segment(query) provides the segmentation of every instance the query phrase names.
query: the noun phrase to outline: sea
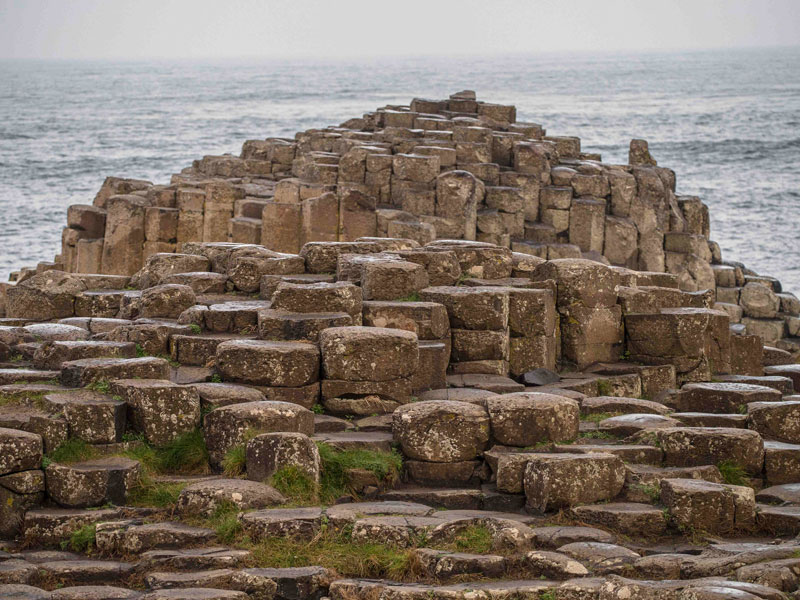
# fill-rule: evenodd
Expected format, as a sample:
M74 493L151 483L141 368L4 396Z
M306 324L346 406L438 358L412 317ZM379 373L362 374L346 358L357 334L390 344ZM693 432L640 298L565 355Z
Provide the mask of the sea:
M626 162L630 138L646 138L658 163L676 170L678 194L698 195L711 207L711 237L720 244L725 259L740 261L757 272L781 279L784 289L800 292L800 47L786 48L667 52L549 54L479 57L377 59L277 61L264 59L127 62L0 60L0 281L20 267L51 259L58 252L68 205L91 202L106 175L126 176L163 183L194 160L207 154L238 153L244 140L293 135L296 131L336 124L386 104L408 104L413 97L442 98L462 89L474 89L481 100L516 104L518 120L542 123L551 135L579 135L584 151L601 152L604 162Z

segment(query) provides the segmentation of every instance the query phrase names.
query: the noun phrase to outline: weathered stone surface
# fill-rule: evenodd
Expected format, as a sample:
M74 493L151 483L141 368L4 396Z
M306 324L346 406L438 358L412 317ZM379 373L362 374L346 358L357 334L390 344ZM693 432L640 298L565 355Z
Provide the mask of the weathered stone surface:
M267 481L278 471L287 467L292 467L307 475L313 482L318 482L320 475L320 458L318 449L312 440L306 435L302 433L284 432L258 434L246 444L246 470L248 479L256 481Z
M405 455L413 459L434 462L455 462L474 459L484 448L489 438L489 418L485 409L476 405L452 401L427 401L402 406L395 411L393 422L393 434L396 441L400 444Z
M352 317L346 313L295 313L269 309L265 309L258 312L258 330L260 339L279 341L308 341L314 343L318 341L320 331L329 327L343 327L352 325Z
M149 380L123 379L112 382L112 392L120 396L127 404L130 421L134 428L142 433L149 442L156 446L164 446L179 436L195 429L200 424L200 401L197 392L193 389L181 386L165 380Z
M62 506L69 508L82 508L112 503L118 505L125 505L129 493L139 482L141 468L138 461L120 457L111 457L69 464L50 463L45 470L47 492L50 498Z
M693 383L685 385L676 399L676 408L682 412L736 413L742 411L750 402L769 402L781 400L781 392L764 386L732 382L709 382L707 383Z
M611 499L621 491L625 478L624 463L616 456L601 453L582 455L558 454L540 454L532 453L527 461L524 476L524 486L528 507L542 511Z
M317 347L311 343L252 340L229 340L216 347L217 367L226 380L240 381L251 384L275 387L300 387L314 382L318 379L320 359Z
M0 428L0 475L39 468L41 462L43 450L42 439L39 435L14 429Z
M362 303L362 289L348 282L300 284L285 282L279 284L272 297L271 308L293 312L308 313L335 312L345 312L351 316L355 325L361 325Z
M63 363L75 360L98 358L136 358L136 347L134 343L126 342L100 341L82 341L51 341L43 343L34 353L34 366L39 369L60 369Z
M142 524L136 521L125 520L119 521L112 520L96 524L96 546L102 552L116 553L126 555L134 555L148 550L165 549L179 549L195 546L206 545L213 541L215 534L211 529L172 522L158 522Z
M288 537L308 539L312 538L318 531L322 520L322 510L316 506L309 508L279 509L267 509L241 514L239 518L246 532L250 534L253 539L260 539L268 537Z
M130 286L140 289L146 289L164 283L179 283L179 281L167 281L171 276L179 274L210 271L210 261L206 257L193 254L165 253L157 253L146 258L144 266L131 277Z
M233 404L215 409L204 417L204 434L212 463L219 465L230 447L245 443L248 431L264 433L285 431L303 433L310 436L314 431L314 418L312 412L298 405L284 402L266 401Z
M581 506L571 508L571 512L580 522L602 526L625 535L655 538L662 535L666 532L667 524L663 511L648 504L628 503L613 503Z
M82 279L74 275L60 271L48 271L38 274L6 290L6 313L8 317L22 318L40 321L69 317L74 314L74 302L77 295L85 290L86 286Z
M543 577L547 579L567 579L589 575L589 572L584 565L566 555L551 551L535 550L526 554L524 558L526 567L530 570L533 576Z
M764 443L758 432L733 428L712 428L682 427L660 429L642 432L634 438L646 442L657 442L664 453L664 463L668 466L685 466L716 465L724 461L732 461L753 474L761 472L764 459Z
M760 433L764 438L791 443L800 443L800 397L792 396L780 402L753 402L747 405L748 427Z
M492 435L496 442L504 445L525 447L535 445L541 442L559 442L574 439L578 436L579 416L579 409L576 401L553 395L527 392L509 394L487 398L486 405L490 420Z
M730 533L739 528L747 528L752 526L755 520L755 499L753 489L685 479L666 479L661 481L661 499L670 511L670 516L679 527L694 530L706 531L710 533Z
M196 304L196 295L192 288L186 285L170 284L163 284L146 289L142 292L141 301L140 316L151 318L178 318L183 311Z
M237 479L211 479L189 485L181 491L176 504L176 511L189 515L212 515L218 507L232 504L242 510L253 509L260 509L284 503L284 497L271 486L253 481Z
M320 334L320 345L324 370L327 378L354 381L386 381L407 377L414 374L418 366L417 335L405 330L371 327L338 327L324 330Z
M486 289L478 287L443 286L426 288L419 293L422 301L439 303L446 307L450 320L451 327L459 329L486 330L503 330L508 326L509 312L509 305L508 294L505 290L491 289Z
M167 380L170 375L169 362L163 358L149 357L122 359L105 358L101 359L84 359L63 363L60 377L61 383L67 387L78 387L87 385L97 381L133 378Z

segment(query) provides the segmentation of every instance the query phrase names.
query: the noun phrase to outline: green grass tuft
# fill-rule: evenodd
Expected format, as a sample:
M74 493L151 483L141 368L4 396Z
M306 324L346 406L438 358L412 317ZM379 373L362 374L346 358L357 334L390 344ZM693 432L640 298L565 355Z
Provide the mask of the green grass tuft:
M316 414L324 414L324 406L321 404L317 403L312 406L311 410Z
M166 446L155 451L158 457L158 471L164 473L199 474L203 474L209 472L209 456L202 429L196 429L177 437Z
M141 479L139 485L132 490L128 498L128 504L132 506L166 508L173 507L176 503L180 494L187 484L180 482L156 482L151 480L149 476L145 475Z
M195 334L199 334L203 331L199 325L193 323L189 325L189 327L190 331Z
M239 507L233 503L228 501L224 501L218 505L212 514L206 521L206 526L215 530L218 539L221 543L228 544L232 544L239 538L242 531L242 527L241 523L238 519Z
M255 566L279 568L302 567L309 565L320 565L333 570L344 577L391 579L397 581L417 580L422 573L415 555L409 549L378 543L357 542L352 540L349 529L338 531L327 529L310 542L289 538L267 538L246 547L252 552L252 562Z
M244 473L246 468L246 448L244 444L231 447L225 454L222 461L222 466L224 474L229 477L236 477Z
M98 380L87 385L86 388L90 390L105 394L108 394L110 391L110 384L108 380Z
M71 534L70 538L61 542L61 546L62 550L72 550L78 552L90 553L95 546L96 536L96 524L86 524L76 530Z
M59 463L72 463L90 460L97 457L100 453L95 448L83 440L76 438L69 438L47 455L48 461Z
M605 413L598 413L585 415L581 415L580 418L581 421L597 423L611 417L616 416L616 413Z
M746 470L733 460L728 459L716 464L722 476L723 480L726 484L741 486L750 486L750 480Z
M298 504L310 504L318 502L319 496L319 486L310 476L295 465L288 465L275 472L271 478L269 483L277 490L293 503Z
M400 302L420 302L421 298L418 292L414 292L402 298L395 299Z
M613 386L610 381L605 380L601 379L597 381L598 392L598 396L609 396L613 391Z
M632 484L632 487L638 490L647 495L651 503L658 503L660 500L660 486L656 483L652 483L644 484L642 483Z
M374 473L380 480L390 484L399 478L402 468L403 461L402 456L396 451L388 452L381 452L362 449L355 449L343 451L338 451L326 443L317 443L320 454L321 464L320 499L323 503L329 503L342 496L350 494L347 472L354 469L363 469Z
M218 373L214 373L216 374L213 374L210 380L213 383L222 383L223 381L221 377Z
M453 547L460 552L464 552L476 554L485 554L491 552L493 545L493 537L491 531L484 525L472 525L459 532L455 537L453 541Z

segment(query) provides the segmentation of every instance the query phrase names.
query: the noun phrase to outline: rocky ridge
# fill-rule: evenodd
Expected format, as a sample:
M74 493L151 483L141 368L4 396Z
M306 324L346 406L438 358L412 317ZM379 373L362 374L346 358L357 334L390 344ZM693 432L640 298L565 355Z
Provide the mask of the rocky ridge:
M375 599L439 597L766 599L796 597L800 586L800 428L799 301L776 281L724 260L709 237L708 210L698 198L676 195L676 174L658 165L642 140L631 141L629 165L608 165L581 150L579 138L548 136L539 124L517 122L514 106L478 102L471 91L441 101L414 99L409 107L389 106L330 128L245 143L241 156L204 157L163 185L108 177L92 205L70 206L60 256L20 273L0 290L0 538L0 598Z

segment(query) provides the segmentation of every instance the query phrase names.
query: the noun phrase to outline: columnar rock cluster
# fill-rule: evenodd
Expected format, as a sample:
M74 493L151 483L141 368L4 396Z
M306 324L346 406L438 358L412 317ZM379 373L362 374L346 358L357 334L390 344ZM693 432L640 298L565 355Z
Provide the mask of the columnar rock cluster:
M296 138L245 142L241 156L204 157L163 185L109 177L91 206L71 206L57 261L22 270L2 291L0 341L0 532L0 597L67 598L371 599L521 595L533 598L782 598L800 588L800 496L800 366L797 361L800 302L775 281L723 260L708 236L708 211L699 199L676 195L675 174L656 164L643 141L631 142L629 165L607 165L581 150L578 138L546 136L540 125L516 122L515 107L478 102L470 91L440 101L414 100L409 107L387 107L336 127L299 133Z

